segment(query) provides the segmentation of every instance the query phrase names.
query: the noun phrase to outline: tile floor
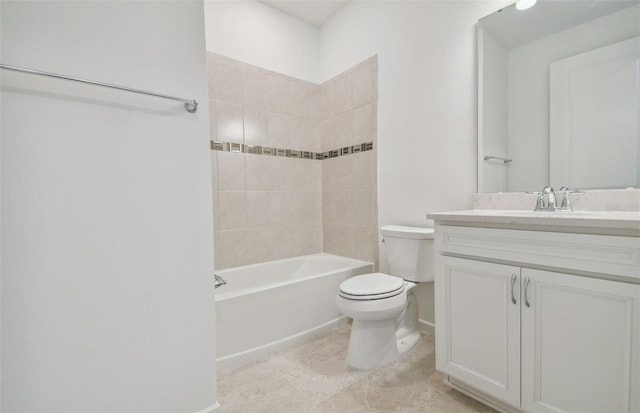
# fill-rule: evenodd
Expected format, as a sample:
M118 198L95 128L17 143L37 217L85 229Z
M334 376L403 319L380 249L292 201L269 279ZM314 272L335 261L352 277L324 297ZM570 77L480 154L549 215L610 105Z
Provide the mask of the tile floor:
M345 327L274 355L267 359L241 368L218 378L218 400L221 406L221 413L247 413L258 412L281 413L316 413L325 412L348 413L369 413L396 412L400 413L425 412L449 413L480 412L487 413L496 411L442 384L445 376L435 370L435 357L433 334L424 334L416 348L396 362L374 370L360 371L348 368L345 362L350 327Z

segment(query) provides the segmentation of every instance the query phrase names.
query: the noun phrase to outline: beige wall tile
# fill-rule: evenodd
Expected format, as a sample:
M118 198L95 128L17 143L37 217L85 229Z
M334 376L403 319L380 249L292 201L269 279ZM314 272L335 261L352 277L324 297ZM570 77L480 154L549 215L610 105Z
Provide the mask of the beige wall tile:
M272 190L283 191L292 191L298 188L296 184L300 179L300 175L296 175L296 171L301 169L305 166L300 162L309 162L311 161L282 157L273 157L272 160L271 165L273 172L274 181L272 183Z
M348 257L352 257L354 252L355 234L355 227L351 225L339 225L327 224L323 226L323 245L324 251L329 253Z
M210 140L216 140L217 135L216 126L216 118L215 105L215 101L211 100L209 100L209 136Z
M375 128L374 119L374 103L368 103L357 108L352 111L353 115L353 135L352 144L359 144L374 141Z
M343 156L322 161L322 179L323 191L347 190L352 188L353 184L352 174L353 168L353 155Z
M292 192L294 200L292 201L295 206L294 211L292 211L292 221L298 224L307 223L313 223L322 224L322 193L318 191L296 191Z
M299 117L290 117L290 149L297 150L312 151L315 144L315 120Z
M257 109L245 108L244 111L244 143L248 145L254 145L269 146L269 131L268 112Z
M285 115L273 113L269 113L268 118L269 146L288 149L291 144L291 118Z
M210 153L211 171L212 185L212 189L216 191L219 187L218 186L218 151L215 151L211 150Z
M268 76L266 72L258 69L247 64L243 71L244 81L244 104L245 108L252 108L260 110L268 110L268 91L265 86L267 81Z
M312 102L315 95L314 91L318 90L318 86L311 83L295 80L289 80L289 91L290 97L288 113L294 116L310 119L315 118L314 106Z
M284 77L279 75L269 74L266 79L267 97L267 111L283 114L289 114L289 103L291 98L288 80Z
M319 87L318 92L318 116L320 120L324 120L334 116L335 114L334 100L333 85L333 81L329 81L324 83Z
M267 191L246 191L246 224L247 228L252 228L265 226L269 226L272 222L270 204L271 206L271 192Z
M218 269L230 268L238 266L245 265L248 252L248 242L250 238L250 232L246 229L221 231L214 231L215 259L215 268Z
M270 204L271 216L271 224L275 226L280 225L290 225L295 223L293 216L297 207L294 203L295 197L295 193L291 191L273 191L271 194Z
M335 136L337 147L342 147L349 146L353 144L353 111L348 111L335 116L336 122L336 136Z
M212 190L213 208L213 221L214 231L218 231L220 226L219 211L220 210L219 205L219 192L218 190L214 190L213 192Z
M316 191L321 191L322 168L322 162L313 160L290 158L278 158L278 172L281 181L277 190L300 191L307 191L311 190Z
M352 194L351 202L353 202L353 220L351 221L354 225L361 226L376 227L376 217L374 217L374 204L376 201L374 192L371 190L365 190L363 191L353 191Z
M217 268L225 268L326 251L330 253L377 262L377 224L376 159L375 150L321 161L224 152L212 152L214 200L214 216ZM289 149L319 152L375 140L376 126L376 60L372 59L319 86L221 57L217 60L209 56L210 70L210 94L218 99L211 102L211 136L218 140Z
M247 213L247 206L246 191L219 191L219 230L241 229L246 227Z
M336 135L336 129L337 129L335 116L334 118L333 116L328 119L319 122L319 133L321 141L321 152L337 149L339 146L337 142Z
M243 105L243 78L241 69L236 65L214 58L211 62L209 69L212 74L214 93L215 98L220 101L239 105Z
M378 248L378 228L357 226L354 229L354 243L353 258L375 263L378 270L377 264L379 260L378 255L379 255Z
M357 107L372 102L374 94L373 91L373 85L374 81L373 76L373 69L372 65L367 65L356 70L352 74L352 91L353 107Z
M271 157L259 155L252 155L248 154L245 167L246 175L246 189L252 191L268 191L277 189L275 180L274 169L272 162L273 158Z
M322 229L321 224L306 223L294 226L293 231L291 235L292 239L293 248L291 256L297 256L313 254L322 252Z
M361 189L365 189L376 190L376 185L373 178L377 175L377 165L375 159L375 151L368 151L351 155L353 166L352 170L350 187Z
M340 209L339 198L341 193L337 191L328 191L322 193L322 219L324 224L335 224L339 222L339 217Z
M242 106L223 102L221 101L215 101L215 110L216 136L218 140L241 143L243 142L244 135L243 118L243 110Z
M286 226L276 226L272 227L271 240L272 259L281 259L295 256L296 247L294 235L296 229L296 225L288 225Z
M272 247L274 242L277 242L275 238L275 232L273 227L267 226L269 227L256 227L248 230L250 235L247 242L248 246L248 253L244 260L248 264L272 261L277 256Z
M334 110L336 114L343 113L353 108L352 99L352 87L351 76L348 74L341 76L337 78L332 82L333 86L333 100Z
M217 151L217 165L218 187L221 190L243 190L246 188L245 179L245 159L246 155L237 153L224 152L220 151Z

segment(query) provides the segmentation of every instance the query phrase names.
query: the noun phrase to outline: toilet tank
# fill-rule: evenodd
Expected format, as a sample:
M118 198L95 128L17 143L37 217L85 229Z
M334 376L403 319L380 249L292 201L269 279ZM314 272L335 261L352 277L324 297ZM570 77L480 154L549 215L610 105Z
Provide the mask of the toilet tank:
M397 276L409 281L420 282L428 282L434 280L434 228L409 227L403 226L389 225L381 228L380 230L384 240L390 275Z

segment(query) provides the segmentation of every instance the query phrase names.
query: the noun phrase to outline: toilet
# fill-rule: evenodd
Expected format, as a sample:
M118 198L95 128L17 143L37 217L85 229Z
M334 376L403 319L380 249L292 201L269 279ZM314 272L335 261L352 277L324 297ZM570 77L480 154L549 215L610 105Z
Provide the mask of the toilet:
M417 283L434 281L433 258L433 245L434 229L389 225L380 229L386 249L390 274L378 273L365 274L349 278L341 283L336 300L337 305L341 313L353 319L347 357L347 365L357 369L370 369L390 363L413 348L419 342L418 310L414 289Z

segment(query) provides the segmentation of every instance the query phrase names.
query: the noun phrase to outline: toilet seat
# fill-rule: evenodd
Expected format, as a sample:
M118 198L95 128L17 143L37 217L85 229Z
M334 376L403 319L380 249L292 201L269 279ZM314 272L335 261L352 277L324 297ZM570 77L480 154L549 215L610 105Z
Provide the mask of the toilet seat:
M370 273L349 278L340 284L339 295L346 299L360 301L378 300L393 297L402 293L405 289L405 281L400 278L382 273Z

